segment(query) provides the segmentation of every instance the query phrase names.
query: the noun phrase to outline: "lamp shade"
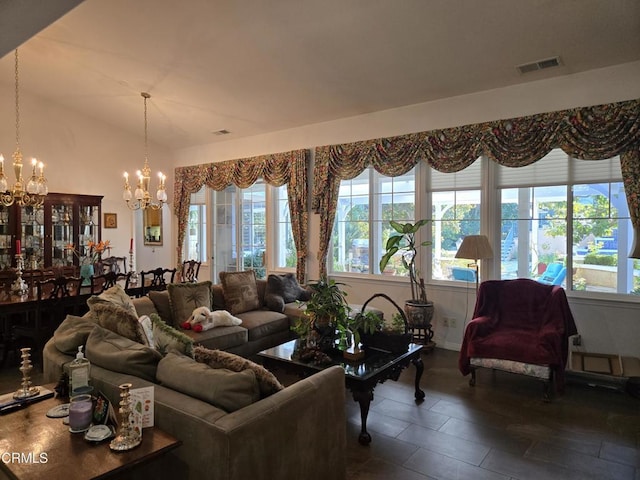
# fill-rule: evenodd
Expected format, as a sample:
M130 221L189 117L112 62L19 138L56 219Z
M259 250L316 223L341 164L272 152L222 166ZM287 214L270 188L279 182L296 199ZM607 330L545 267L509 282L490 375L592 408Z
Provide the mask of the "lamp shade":
M488 239L485 235L469 235L464 238L456 253L455 258L471 259L475 260L482 259L488 259L493 257L493 252Z

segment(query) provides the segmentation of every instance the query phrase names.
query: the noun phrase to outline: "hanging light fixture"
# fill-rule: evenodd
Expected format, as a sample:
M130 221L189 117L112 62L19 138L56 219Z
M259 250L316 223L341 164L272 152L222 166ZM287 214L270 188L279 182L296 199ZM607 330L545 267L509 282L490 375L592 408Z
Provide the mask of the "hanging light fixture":
M0 153L0 205L9 206L15 203L21 206L28 206L39 207L44 203L44 199L48 192L47 180L44 176L44 166L42 162L38 162L35 158L31 158L32 173L25 187L24 179L22 175L23 159L20 146L20 121L19 98L19 65L18 49L15 50L15 117L16 147L12 156L13 160L13 167L16 179L15 183L10 190L8 180L4 172L4 157ZM39 169L39 175L37 175L37 169Z
M142 92L141 95L144 99L144 131L145 151L144 164L142 170L137 171L138 181L134 192L132 195L128 172L124 173L125 182L124 187L123 198L126 202L128 207L133 210L152 208L153 209L160 209L167 200L167 196L165 190L165 184L166 176L160 172L158 173L159 181L158 188L156 194L157 203L153 201L149 192L150 179L151 171L148 162L148 133L147 110L147 100L151 97L149 93Z

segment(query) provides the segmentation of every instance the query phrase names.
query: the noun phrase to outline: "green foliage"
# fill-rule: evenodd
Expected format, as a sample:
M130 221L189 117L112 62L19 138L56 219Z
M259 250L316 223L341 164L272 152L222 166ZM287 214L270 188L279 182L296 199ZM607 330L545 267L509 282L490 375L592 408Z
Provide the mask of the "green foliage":
M396 334L405 334L405 322L403 316L399 313L395 312L393 315L390 323L384 325L383 330L385 333Z
M392 234L388 239L385 246L385 251L379 263L380 272L383 272L391 259L397 252L403 252L401 257L403 266L408 270L411 285L412 299L419 300L423 302L427 301L426 289L424 285L424 280L418 276L416 264L417 250L418 246L428 246L432 244L428 240L417 245L416 235L420 228L431 220L423 219L413 224L409 222L405 223L401 223L391 220L389 223L396 233Z
M305 302L307 314L313 317L314 321L337 325L344 324L347 320L350 309L346 299L347 293L339 287L346 284L330 279L323 278L317 281L308 283L308 287L311 291L311 295L309 300Z
M598 265L609 266L616 266L618 263L618 259L617 255L602 255L595 253L587 253L584 258L584 264Z

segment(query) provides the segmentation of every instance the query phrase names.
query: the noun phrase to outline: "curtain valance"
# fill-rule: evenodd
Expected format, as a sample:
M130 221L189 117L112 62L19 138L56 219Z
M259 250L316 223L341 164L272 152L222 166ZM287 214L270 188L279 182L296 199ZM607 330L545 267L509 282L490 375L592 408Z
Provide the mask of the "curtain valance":
M633 224L637 227L640 222L640 100L578 108L522 117L345 144L317 147L315 153L314 178L312 204L313 210L321 215L321 242L319 254L321 276L326 274L327 249L335 215L340 180L354 178L370 165L386 176L396 176L407 172L421 160L440 172L451 173L464 169L482 155L502 165L513 167L525 166L542 158L554 148L560 148L572 157L587 160L607 159L620 154L625 187Z
M247 188L252 185L261 177L271 186L280 186L287 184L289 204L293 234L297 250L297 278L303 282L306 265L308 226L307 199L307 150L295 150L293 151L194 166L181 167L175 168L174 201L174 212L178 219L178 264L182 264L182 250L187 226L191 194L198 192L205 185L218 192L233 184L240 188Z

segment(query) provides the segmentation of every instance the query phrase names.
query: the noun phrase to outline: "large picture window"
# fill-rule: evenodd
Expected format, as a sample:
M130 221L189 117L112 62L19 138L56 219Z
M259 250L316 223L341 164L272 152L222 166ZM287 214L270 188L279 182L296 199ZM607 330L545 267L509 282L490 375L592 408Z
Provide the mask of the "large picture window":
M392 177L383 176L370 167L353 179L341 181L331 245L330 265L329 269L331 273L346 272L358 274L379 274L379 262L389 235L394 231L389 224L390 219L400 222L415 222L415 168L403 175ZM384 273L391 275L405 275L400 258L391 261Z
M623 187L618 156L609 160L589 161L572 159L560 150L554 150L538 162L519 169L499 168L501 216L501 278L531 278L547 284L560 285L569 290L628 294L636 290L639 277L634 274L633 260L627 258L632 236L631 223Z

